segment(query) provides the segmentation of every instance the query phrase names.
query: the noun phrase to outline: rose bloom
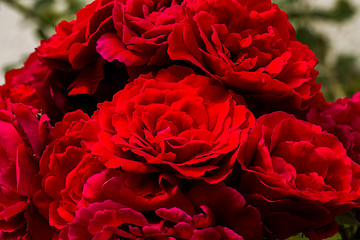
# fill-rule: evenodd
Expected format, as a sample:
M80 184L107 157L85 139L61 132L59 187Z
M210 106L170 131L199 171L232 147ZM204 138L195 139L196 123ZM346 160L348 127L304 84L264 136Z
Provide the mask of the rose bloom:
M321 87L315 80L317 72L314 68L317 63L314 53L306 46L296 40L294 28L289 23L287 15L279 9L277 5L268 0L247 1L235 0L159 1L155 0L147 1L126 1L116 0L114 4L113 17L116 33L112 32L102 35L97 44L97 52L108 61L116 60L125 63L127 67L150 65L168 65L170 60L182 60L192 64L239 93L245 95L246 99L256 104L265 104L269 109L276 107L291 110L306 109L316 96Z
M46 111L46 105L42 98L36 91L36 90L29 85L25 84L19 84L17 87L13 88L9 87L9 86L5 84L1 86L0 87L0 95L3 100L8 99L13 103L22 103L28 106L38 109L42 111Z
M0 102L0 197L0 235L1 239L14 239L23 238L50 239L53 234L47 223L37 212L36 208L31 203L30 183L33 176L38 170L38 162L45 140L48 119L45 115L41 116L39 110L21 103L13 103L8 99L4 100L2 94ZM19 98L27 98L24 96L18 95ZM42 232L37 231L42 228Z
M126 82L128 75L124 65L116 61L106 62L96 51L96 45L99 38L105 33L116 32L113 21L112 14L114 2L110 0L95 0L84 8L78 11L76 20L70 22L62 21L56 28L56 34L46 40L42 41L40 46L36 49L36 54L41 61L55 71L53 76L49 79L53 93L55 91L61 96L53 96L56 103L58 97L63 101L55 105L62 107L63 112L84 108L84 111L92 115L92 109L85 109L96 106L96 103L105 101L116 92L121 89ZM77 103L76 107L71 108L67 105L72 105ZM112 79L115 75L116 80Z
M214 183L222 181L232 171L232 167L236 159L236 152L239 145L248 130L254 123L254 118L252 114L243 103L241 97L228 91L216 81L207 77L195 75L190 68L174 66L155 74L143 75L128 85L114 96L112 102L105 102L99 105L99 111L94 115L92 123L87 124L84 130L84 141L93 154L99 156L101 161L109 168L121 167L124 171L137 173L166 172L173 174L180 178L197 179L203 179L208 182Z
M49 85L48 76L52 77L52 72L50 68L40 61L35 53L32 53L28 58L25 63L23 68L9 71L5 74L5 84L2 88L2 95L8 97L14 102L12 95L17 92L23 88L27 90L22 92L21 96L31 95L29 94L34 91L36 92L31 94L33 96L38 96L41 100L40 99L41 104L37 105L41 111L45 113L47 109L49 109L48 116L52 119L61 119L61 112L56 105L52 99L51 88ZM27 104L33 106L30 102L30 104L23 98L15 100L15 102L22 102Z
M105 33L99 40L96 49L103 58L110 62L116 59L121 62L125 63L127 67L150 65L168 66L170 62L167 52L168 46L168 36L173 30L173 24L180 21L186 16L185 11L185 1L181 1L167 0L163 1L155 0L146 1L142 0L137 1L115 0L112 18L113 16L114 25L116 29L116 33Z
M77 19L69 22L65 21L60 22L56 29L56 34L46 40L43 40L37 50L37 55L50 66L55 69L68 70L78 70L83 69L96 62L99 56L95 50L96 44L97 41L102 34L115 31L112 16L114 1L108 0L95 0L84 8L77 11ZM96 78L98 76L94 75L92 77Z
M187 182L181 181L172 175L164 173L156 173L136 174L122 171L119 168L115 169L108 169L92 176L89 178L83 188L82 198L79 204L79 209L76 213L75 219L64 227L60 235L66 234L70 237L74 234L89 236L89 233L85 234L85 229L83 224L90 220L84 220L81 212L89 213L87 208L92 206L95 203L101 203L110 200L137 212L137 215L145 215L148 221L147 226L140 226L138 227L146 227L134 233L131 228L125 229L129 219L125 216L119 216L119 219L110 220L110 221L121 222L126 226L116 225L107 233L108 235L117 234L117 230L112 233L114 227L125 231L129 231L136 236L145 238L147 234L152 234L147 230L153 229L157 237L170 235L176 237L175 229L171 230L175 222L167 224L161 218L164 216L156 216L159 209L174 209L174 211L183 212L193 217L193 220L188 219L186 223L194 226L185 226L187 231L186 236L192 236L193 232L196 228L212 228L222 234L222 226L231 229L224 236L232 232L235 232L234 236L240 235L247 239L261 239L262 233L262 225L258 211L253 207L245 203L245 200L241 194L232 188L226 187L224 183L214 184L208 184L204 182L199 182L195 180ZM108 223L104 223L104 225L100 225L98 229L106 231ZM83 230L79 233L79 221L83 222L81 227ZM194 215L204 215L200 213L205 213L206 216L200 216L194 217ZM103 233L97 233L91 232L94 235ZM156 225L151 226L155 221ZM141 235L143 230L145 235Z
M55 34L47 40L42 41L36 52L31 55L22 69L11 71L7 74L6 81L12 87L17 87L20 82L37 82L37 87L32 85L45 100L48 110L47 114L56 122L67 112L80 109L91 115L97 103L105 101L116 92L123 88L129 78L134 79L151 67L168 66L179 60L183 60L223 83L228 87L245 96L247 101L262 111L269 111L278 108L294 111L305 109L312 104L321 86L314 81L317 73L314 69L317 59L308 47L299 43L285 13L269 0L263 1L195 1L149 1L97 0L78 11L76 20L69 22L63 21L57 26ZM38 67L44 72L39 75Z
M258 119L248 138L247 142L242 146L238 159L243 170L240 185L240 192L244 195L248 202L260 210L264 224L269 233L277 238L283 239L303 231L311 239L323 239L337 233L337 228L333 217L346 212L359 205L358 200L360 196L359 181L360 166L348 157L343 146L335 136L324 131L320 127L304 121L299 120L292 116L283 112L275 112L271 114L264 115Z
M168 53L171 59L189 61L209 75L214 77L236 92L242 94L248 100L256 104L258 108L263 104L272 110L276 108L296 111L306 109L319 92L321 85L316 82L317 71L313 69L317 63L314 53L306 46L296 40L295 32L288 20L286 13L280 10L277 5L268 0L256 0L252 1L236 0L217 0L213 1L199 0L197 1L186 1L185 7L187 15L183 21L174 24L173 30L168 39Z
M179 187L172 187L166 191L163 187L161 192L156 193L149 183L149 176L141 175L130 177L129 174L118 172L117 175L113 169L93 176L88 182L84 192L88 191L90 195L96 195L97 191L101 191L100 197L107 196L106 200L95 202L77 211L74 221L65 225L60 234L60 239L75 239L80 237L84 239L124 238L129 239L227 239L250 239L255 240L262 238L262 226L258 211L251 206L246 205L245 200L238 192L222 183L218 184L194 183L186 196L179 192ZM140 196L146 192L147 196ZM159 187L164 180L164 175ZM132 186L127 189L126 185Z
M129 76L135 78L139 76L139 67L134 70L125 67L125 65L132 66L129 62L135 61L131 55L131 51L142 51L136 54L144 58L154 55L157 49L164 54L157 54L154 59L167 58L157 65L169 65L165 47L161 47L161 43L171 31L171 25L153 32L154 39L145 44L134 44L134 39L127 40L130 31L140 28L135 26L130 30L120 26L121 12L121 1L101 0L95 0L84 8L78 11L76 20L68 22L63 20L56 28L56 33L48 39L41 41L41 45L30 55L23 68L6 73L6 83L12 88L17 87L21 84L27 84L34 88L42 97L47 106L47 113L54 122L60 121L65 113L79 109L91 115L96 108L97 103L108 100L126 84ZM98 54L96 47L101 36L114 34L124 34L124 40L131 46L135 46L126 56L111 59L105 58ZM152 21L164 22L168 21L163 17L152 16ZM106 42L105 46L115 46ZM161 2L157 7L163 7ZM128 5L127 11L132 11ZM134 2L134 5L142 4ZM151 36L151 30L147 35ZM172 11L176 13L176 8Z
M33 189L33 202L38 207L41 214L48 219L50 225L60 229L67 223L73 220L77 206L82 197L82 190L83 186L89 177L105 169L105 167L98 161L96 157L90 155L88 149L82 144L81 131L86 121L90 119L88 115L79 110L66 114L61 122L58 122L50 132L51 137L50 141L42 155L39 163L40 167L36 183L34 180Z
M360 164L360 93L356 93L352 98L345 97L344 99L338 99L336 102L332 103L327 102L320 106L311 109L307 115L308 121L318 125L327 131L337 136L344 146L347 151L347 153L350 158Z
M23 68L9 71L5 74L6 83L1 91L6 95L17 102L23 102L38 107L41 111L49 116L52 122L57 122L61 120L65 113L79 109L91 115L96 109L97 103L110 100L112 95L123 87L126 83L128 77L125 67L118 63L107 63L103 60L98 60L102 63L80 71L65 71L52 68L45 63L34 53L29 56ZM97 76L99 81L92 81L91 77ZM78 83L78 87L73 85ZM23 98L19 98L20 93Z
M113 94L123 88L128 78L128 74L124 64L117 61L111 62L105 61L96 51L96 42L101 35L106 32L116 32L112 18L113 1L95 1L78 11L77 15L77 19L70 22L63 21L56 28L56 34L46 40L43 40L37 50L29 56L23 68L10 71L6 73L6 85L11 88L16 88L22 84L28 85L35 89L46 104L46 111L43 109L50 117L53 122L60 121L65 113L74 110L81 109L91 115L96 108L96 104L110 99Z

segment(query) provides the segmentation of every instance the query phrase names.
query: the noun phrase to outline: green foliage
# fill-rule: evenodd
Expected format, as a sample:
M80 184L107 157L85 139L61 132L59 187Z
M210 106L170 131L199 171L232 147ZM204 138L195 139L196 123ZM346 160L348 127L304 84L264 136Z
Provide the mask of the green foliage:
M308 238L302 234L298 234L298 235L291 237L285 240L309 240L309 238ZM339 234L337 234L332 237L325 239L328 240L342 240L342 236Z
M340 0L336 2L336 3L330 11L321 11L315 12L314 18L315 17L319 17L325 20L329 20L338 21L338 22L347 20L356 13L353 6L347 1L343 0Z
M301 7L293 8L297 4L297 0L284 0L279 2L280 8L283 4L285 8L289 8L287 12L289 15L289 17L294 19L297 18L303 21L304 19L333 21L336 22L340 22L348 20L350 18L356 13L351 3L347 0L338 0L330 9L326 10L320 9L316 9L309 11L308 5L305 0L300 4L297 5Z
M25 20L31 21L36 28L35 32L36 36L40 39L46 39L54 33L55 26L62 20L70 20L74 19L77 11L81 8L85 6L87 0L30 0L26 5L23 0L0 0L0 1L6 4L14 9L23 15Z
M357 59L355 56L347 55L340 55L337 59L335 65L335 70L336 76L339 80L341 83L346 95L347 96L351 97L355 93L360 91L360 70L356 63Z

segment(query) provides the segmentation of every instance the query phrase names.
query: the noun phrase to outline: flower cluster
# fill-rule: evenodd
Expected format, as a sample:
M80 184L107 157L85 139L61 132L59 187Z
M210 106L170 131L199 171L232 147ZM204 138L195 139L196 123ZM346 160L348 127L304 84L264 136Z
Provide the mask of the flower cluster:
M360 206L360 110L360 94L328 104L320 92L321 84L316 82L316 57L310 49L296 40L295 33L284 12L269 0L95 0L78 12L76 20L59 24L54 35L41 43L22 68L6 72L6 82L0 89L0 239L54 239L140 239L239 240L284 239L302 232L312 240L330 237L338 231L335 217Z

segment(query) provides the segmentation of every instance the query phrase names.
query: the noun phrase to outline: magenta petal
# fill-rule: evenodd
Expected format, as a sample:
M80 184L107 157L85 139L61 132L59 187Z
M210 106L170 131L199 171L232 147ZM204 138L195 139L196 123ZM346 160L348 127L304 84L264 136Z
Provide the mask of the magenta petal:
M24 145L21 145L18 147L16 163L17 191L21 194L27 196L29 196L30 189L30 184L32 177L36 174L38 170L38 166L36 162L34 160L28 153Z
M30 107L20 103L11 103L10 106L12 112L15 116L16 121L20 124L20 128L16 130L21 134L19 135L25 135L25 136L30 143L33 153L39 156L41 156L42 147L41 147L39 134L38 131L38 127L39 121L35 116L32 110L34 109L30 108Z

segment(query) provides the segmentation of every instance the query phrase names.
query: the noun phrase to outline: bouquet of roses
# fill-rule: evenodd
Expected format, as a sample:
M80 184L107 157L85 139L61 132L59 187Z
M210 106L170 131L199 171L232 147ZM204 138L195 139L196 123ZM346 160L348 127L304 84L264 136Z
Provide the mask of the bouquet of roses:
M9 71L5 76L6 82L0 89L0 238L45 240L56 239L74 239L239 240L284 239L301 233L313 240L330 237L338 232L336 217L360 206L360 94L331 103L325 101L320 91L322 85L316 82L316 57L310 49L296 40L295 33L285 13L269 0L96 0L77 13L76 20L60 23L56 28L56 34L46 40L31 54L21 69Z

